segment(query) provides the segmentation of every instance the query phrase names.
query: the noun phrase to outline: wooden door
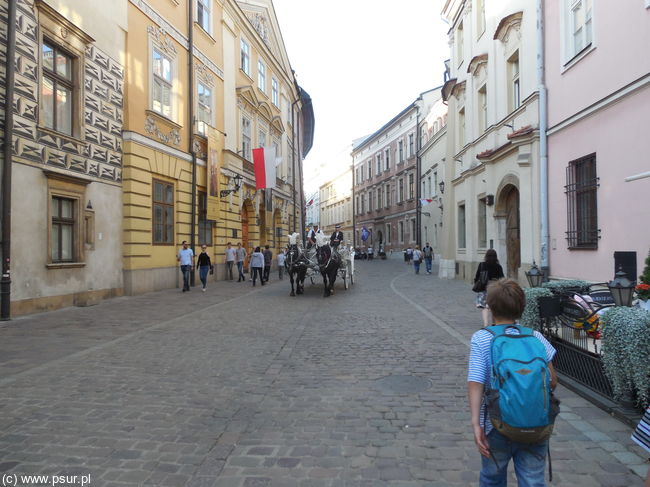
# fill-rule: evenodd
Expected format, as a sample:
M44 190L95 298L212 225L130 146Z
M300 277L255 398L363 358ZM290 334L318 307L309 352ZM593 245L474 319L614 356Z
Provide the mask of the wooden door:
M520 222L519 199L519 193L517 189L513 187L506 198L506 237L507 259L507 277L518 279L518 270L521 264L520 247Z
M241 210L242 234L242 246L246 251L248 253L250 252L249 247L249 227L248 212L245 206ZM247 256L244 262L244 267L247 271L248 267L248 263L251 255L247 255Z

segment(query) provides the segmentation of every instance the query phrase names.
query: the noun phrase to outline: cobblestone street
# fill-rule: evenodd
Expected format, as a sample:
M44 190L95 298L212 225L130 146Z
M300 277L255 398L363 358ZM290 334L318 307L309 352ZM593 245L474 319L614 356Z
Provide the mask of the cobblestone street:
M90 308L74 308L23 318L0 325L0 474L90 475L90 486L369 486L478 486L479 455L473 441L466 398L466 366L469 339L481 321L469 285L458 281L443 281L425 274L418 275L397 256L385 261L358 262L354 286L346 291L338 280L334 297L323 299L320 279L301 296L289 297L289 282L272 274L271 286L253 288L250 283L214 282L205 294L195 287L188 295L175 290L115 299ZM642 486L647 466L641 450L631 445L631 429L561 386L562 411L551 444L554 486Z

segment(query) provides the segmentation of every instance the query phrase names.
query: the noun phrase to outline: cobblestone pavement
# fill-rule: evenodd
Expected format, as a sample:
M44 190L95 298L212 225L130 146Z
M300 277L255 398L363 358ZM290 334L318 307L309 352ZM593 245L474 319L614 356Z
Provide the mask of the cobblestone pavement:
M309 486L477 486L479 456L473 443L466 402L466 363L469 338L480 322L469 286L459 281L442 281L426 274L414 275L411 267L396 259L358 263L355 285L346 292L338 282L334 297L322 299L322 284L308 285L304 296L290 298L287 280L259 288L233 282L214 283L206 293L171 290L109 301L90 308L73 308L15 320L0 326L0 474L90 475L90 486ZM642 451L631 444L629 428L560 386L563 410L551 442L554 476L552 486L640 486L647 467Z

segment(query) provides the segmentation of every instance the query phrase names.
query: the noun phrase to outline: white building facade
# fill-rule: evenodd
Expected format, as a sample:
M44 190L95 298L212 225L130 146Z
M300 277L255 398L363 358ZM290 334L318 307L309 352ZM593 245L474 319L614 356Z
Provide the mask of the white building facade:
M495 248L507 276L524 281L526 272L540 251L539 159L538 100L536 54L537 33L536 4L535 0L510 0L498 2L447 0L441 13L450 25L449 36L451 50L450 77L443 88L443 96L448 101L449 115L445 180L449 188L443 199L444 221L447 231L447 249L444 253L440 276L472 279L477 266L489 248Z
M348 168L337 176L320 186L320 205L321 215L320 222L322 231L327 235L332 233L337 225L340 225L340 230L344 235L344 244L351 244L353 227L352 216L352 177L351 168Z

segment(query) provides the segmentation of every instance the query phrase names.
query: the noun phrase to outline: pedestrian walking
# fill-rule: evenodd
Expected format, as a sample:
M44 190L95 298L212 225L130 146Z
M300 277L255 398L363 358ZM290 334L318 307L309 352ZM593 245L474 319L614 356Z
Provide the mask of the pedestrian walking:
M233 280L233 267L236 260L236 250L232 246L231 242L227 242L227 247L225 252L226 258L226 279Z
M406 251L406 258L407 264L411 264L411 263L413 259L413 248L409 246Z
M650 407L648 407L644 415L634 431L632 436L632 440L640 446L646 450L646 452L650 453ZM645 487L650 487L650 471L649 469L645 481Z
M414 266L415 274L419 274L420 266L420 265L422 261L422 252L417 244L415 248L413 251L413 264Z
M513 460L519 486L543 487L547 486L544 474L548 445L553 423L559 410L559 403L551 394L558 381L552 363L556 351L540 332L516 325L525 307L525 296L520 286L513 279L502 279L489 284L487 302L492 310L497 326L481 329L472 335L468 372L468 393L474 439L481 456L480 487L507 486L508 463ZM518 340L507 339L516 335ZM493 369L492 362L493 357L496 365Z
M264 282L267 282L269 279L271 266L272 264L272 256L273 256L272 252L269 247L269 245L265 245L265 249L263 253L264 257Z
M251 255L249 265L250 265L251 279L253 283L255 287L258 274L259 276L262 287L264 284L263 276L264 260L264 255L260 250L259 246L254 249Z
M238 242L236 252L236 260L239 277L238 278L238 282L245 281L244 268L244 264L247 254L246 249L242 247L241 243Z
M207 247L204 243L201 247L201 252L198 256L196 266L199 272L200 279L202 283L202 291L205 292L207 287L207 277L209 272L213 270L210 257L207 251Z
M476 302L476 307L481 309L483 321L483 327L489 326L493 321L490 312L489 307L486 302L486 289L489 281L504 278L503 270L498 260L496 251L493 249L488 249L485 254L484 261L480 263L475 276L473 289L477 291Z
M426 267L426 271L428 275L432 273L432 263L434 255L433 250L428 241L425 246L422 250L422 252L424 259Z
M177 260L180 264L180 268L183 278L183 287L182 292L190 292L190 276L192 269L194 265L194 254L193 250L189 248L188 242L184 240L182 243L182 247L179 251L177 255Z
M369 245L367 253L368 257L368 260L373 260L374 254L374 249L371 245L370 247Z
M277 257L277 262L279 275L279 279L282 280L283 278L285 268L286 258L285 250L281 249Z

